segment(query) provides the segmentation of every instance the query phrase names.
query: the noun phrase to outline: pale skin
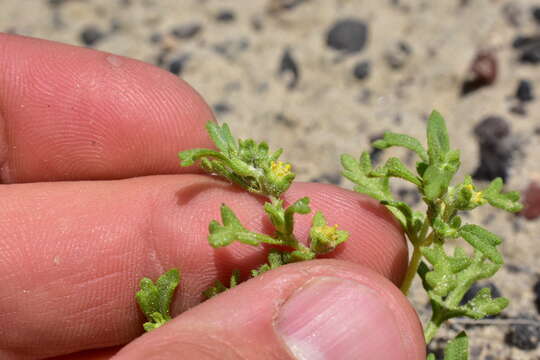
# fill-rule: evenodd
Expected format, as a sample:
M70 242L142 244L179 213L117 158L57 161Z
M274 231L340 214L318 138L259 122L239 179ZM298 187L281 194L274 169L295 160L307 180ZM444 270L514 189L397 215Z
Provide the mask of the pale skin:
M101 52L36 39L0 34L0 183L0 231L0 323L10 325L0 327L0 359L28 359L52 357L59 359L108 359L121 349L117 359L151 358L151 354L166 354L163 358L178 356L185 358L211 359L215 353L226 359L292 358L273 329L275 314L280 305L301 285L318 275L351 279L374 288L394 311L405 343L404 359L425 359L425 344L417 315L398 289L407 268L407 247L399 226L383 206L366 197L331 185L296 183L284 196L289 202L309 195L312 209L322 210L329 222L351 232L350 240L326 260L285 266L201 305L201 292L217 278L225 279L235 267L244 273L264 261L264 250L235 244L226 249L214 250L206 241L208 222L219 217L219 204L227 203L250 230L269 231L259 199L221 181L202 174L195 168L180 168L176 152L195 147L212 147L203 125L214 117L203 99L184 81L149 64ZM175 318L166 326L141 337L143 317L133 300L140 277L154 278L172 267L179 267L183 278L172 308ZM297 237L306 239L310 223L310 216L297 217ZM230 309L238 309L233 318Z

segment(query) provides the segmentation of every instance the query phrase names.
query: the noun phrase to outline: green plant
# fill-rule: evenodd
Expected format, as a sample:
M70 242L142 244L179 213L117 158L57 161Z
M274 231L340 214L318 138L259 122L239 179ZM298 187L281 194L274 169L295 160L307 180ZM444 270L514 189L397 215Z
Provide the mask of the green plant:
M469 175L460 183L452 185L452 180L460 165L459 151L451 149L444 119L435 110L428 119L427 134L427 149L416 139L406 135L389 133L372 145L383 150L396 145L415 152L421 160L416 163L416 172L411 171L398 158L391 158L381 167L373 168L369 154L365 152L357 159L349 155L342 155L343 175L355 184L355 191L371 196L384 204L400 223L413 248L413 252L401 290L406 296L417 273L432 305L432 315L424 330L425 339L428 344L446 320L461 316L477 319L500 313L509 303L505 298L492 298L489 288L481 289L469 303L460 305L465 294L477 280L492 277L504 262L497 247L503 240L482 227L472 224L463 224L458 212L471 210L486 203L510 212L518 212L521 208L518 192L502 193L503 181L496 178L485 190L479 191ZM207 129L218 150L196 149L184 151L179 154L182 166L190 166L200 159L200 166L209 173L220 175L250 192L267 197L263 208L275 229L272 236L251 231L245 228L231 209L223 204L221 208L221 223L214 220L209 225L209 244L214 247L224 247L235 241L254 246L264 243L277 246L269 252L267 262L251 272L252 277L290 262L309 260L332 251L349 237L347 232L328 225L324 216L319 211L313 216L308 247L294 236L294 215L311 213L308 198L304 197L285 208L281 196L288 189L295 177L290 164L279 161L282 150L270 153L266 143L257 144L252 140L235 140L226 124L220 126L209 121ZM145 329L150 330L159 326L170 317L161 306L169 303L178 280L167 276L163 282L170 281L171 286L158 285L163 277L154 286L149 279L142 279L138 300L151 323L145 323ZM414 211L409 205L394 198L389 185L389 178L399 178L415 185L426 205L426 212ZM468 339L463 331L445 349L445 360L468 360ZM206 297L214 296L238 284L239 274L234 272L228 287L218 281L204 293ZM473 247L470 255L463 248L456 245L453 254L448 254L445 244L460 238ZM430 353L427 360L434 360L435 356ZM161 299L158 312L155 305Z

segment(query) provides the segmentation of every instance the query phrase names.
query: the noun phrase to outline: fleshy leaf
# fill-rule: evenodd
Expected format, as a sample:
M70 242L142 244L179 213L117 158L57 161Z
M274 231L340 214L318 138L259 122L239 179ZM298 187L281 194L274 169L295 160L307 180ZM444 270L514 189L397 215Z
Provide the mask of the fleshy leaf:
M451 341L450 341L444 351L444 360L469 360L469 347L468 338L465 332L461 332Z
M155 284L150 278L143 278L140 282L140 289L136 294L136 299L141 309L148 320L143 326L146 331L150 331L161 326L171 319L169 308L173 298L175 290L179 283L180 279L179 271L176 269L171 269L159 277Z
M370 157L367 152L363 152L359 160L357 160L350 155L344 154L341 157L341 162L344 169L343 174L346 178L356 184L354 188L355 191L368 195L380 201L384 200L389 201L393 200L393 198L389 187L388 178L374 178L367 176L373 170Z
M508 299L501 297L492 299L491 294L491 288L482 288L475 296L475 297L462 307L465 309L465 315L471 318L477 319L481 319L487 316L499 314L503 309L507 307L509 303Z
M511 212L518 212L522 210L523 206L519 201L520 197L519 193L515 191L504 193L501 192L504 184L501 178L497 178L490 183L490 184L483 192L484 198L488 201L490 205Z
M220 127L217 123L213 122L207 122L206 128L212 140L217 147L223 152L236 151L238 150L238 146L234 138L231 133L230 129L226 123Z
M246 244L255 246L260 244L262 242L272 244L282 244L279 240L274 239L269 236L252 232L242 226L239 220L231 209L223 203L221 209L221 217L223 225L213 219L209 226L209 241L210 245L216 248L226 246L230 244L234 241L239 241Z
M460 228L459 235L475 248L496 264L503 264L503 260L502 256L495 246L501 244L502 240L501 238L485 229L477 225L469 224Z
M452 150L445 153L442 159L428 165L423 174L424 185L422 189L425 196L428 200L432 201L443 196L447 191L452 179L460 165L459 151L455 150Z
M440 163L444 161L446 155L450 150L448 134L445 122L441 114L434 110L428 118L427 135L428 151L427 149L430 164Z
M214 285L209 288L203 292L203 296L207 299L211 298L223 292L236 286L240 283L240 274L238 270L234 270L230 278L229 283L229 288L226 287L221 281L217 280L215 281Z
M384 166L369 173L368 176L373 177L395 177L403 179L412 183L418 186L421 186L421 179L412 173L398 158L393 157L388 159Z
M285 264L285 261L283 257L283 253L277 250L271 250L268 255L267 259L267 263L261 265L258 269L254 270L251 271L252 277L255 277L260 275L268 271L276 268Z
M428 156L426 151L419 141L416 139L407 135L402 134L398 134L390 132L385 132L383 139L375 141L372 145L376 148L381 149L385 149L394 146L398 146L406 148L415 152L420 157L422 161L427 162L428 160Z

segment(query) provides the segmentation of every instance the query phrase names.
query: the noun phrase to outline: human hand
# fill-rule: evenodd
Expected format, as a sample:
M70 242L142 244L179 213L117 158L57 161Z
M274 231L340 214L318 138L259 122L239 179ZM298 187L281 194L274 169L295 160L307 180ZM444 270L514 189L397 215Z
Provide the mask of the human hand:
M35 359L74 353L57 359L107 359L124 346L115 359L275 359L291 359L294 352L298 359L426 359L421 326L412 307L394 284L399 284L407 268L407 247L399 227L383 206L370 198L326 184L295 184L284 197L290 200L309 195L313 210L321 209L331 223L338 223L352 235L330 259L286 265L247 282L201 304L201 294L217 277L226 278L234 268L245 272L266 260L260 249L235 244L215 251L206 241L209 220L219 218L219 204L228 203L249 228L263 232L267 225L258 199L226 183L178 166L177 151L211 145L203 126L213 116L205 103L188 85L172 75L147 64L101 52L28 38L0 34L0 173L1 185L0 236L0 352L1 359ZM154 278L169 268L179 267L182 277L172 311L177 317L164 326L141 337L143 318L134 300L140 277ZM310 220L300 216L295 223L300 238L306 238Z

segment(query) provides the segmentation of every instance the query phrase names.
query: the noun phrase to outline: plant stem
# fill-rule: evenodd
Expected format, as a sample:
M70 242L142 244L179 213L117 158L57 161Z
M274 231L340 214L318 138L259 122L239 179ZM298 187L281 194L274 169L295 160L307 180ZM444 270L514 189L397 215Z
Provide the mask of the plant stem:
M407 270L406 276L401 286L401 290L404 295L407 295L417 271L419 264L421 260L422 256L419 245L415 245L414 248L412 257Z
M429 344L437 332L440 326L440 322L438 325L434 320L435 319L431 319L428 324L424 331L424 335L426 344Z

